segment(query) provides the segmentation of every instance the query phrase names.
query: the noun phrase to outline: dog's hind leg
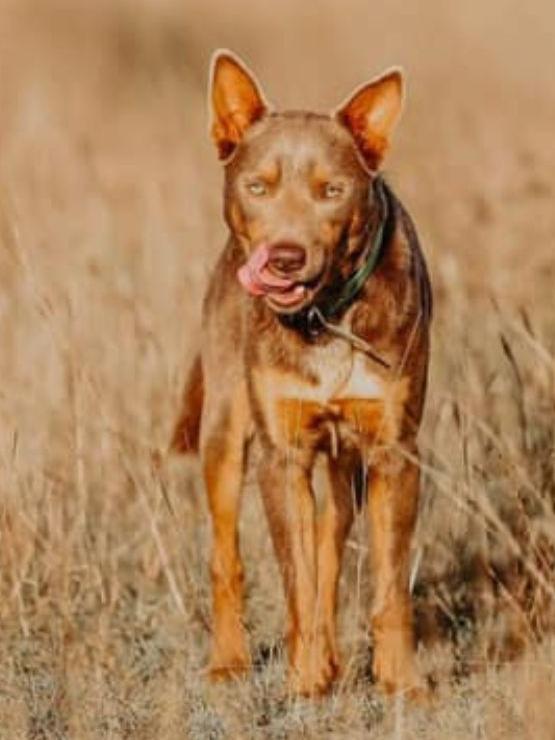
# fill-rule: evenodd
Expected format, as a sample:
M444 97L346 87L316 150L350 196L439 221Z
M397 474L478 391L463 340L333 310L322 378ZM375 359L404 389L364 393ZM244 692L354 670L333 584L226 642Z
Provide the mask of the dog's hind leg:
M214 680L223 679L249 669L250 661L245 631L242 620L243 602L243 567L239 549L238 524L241 492L250 422L250 414L244 382L240 382L236 390L227 399L212 403L208 394L202 422L201 453L204 478L212 521L213 539L211 570L213 605L213 628L210 673Z
M197 453L198 449L204 393L204 382L201 358L197 354L189 370L183 393L179 416L175 424L169 450L180 453Z

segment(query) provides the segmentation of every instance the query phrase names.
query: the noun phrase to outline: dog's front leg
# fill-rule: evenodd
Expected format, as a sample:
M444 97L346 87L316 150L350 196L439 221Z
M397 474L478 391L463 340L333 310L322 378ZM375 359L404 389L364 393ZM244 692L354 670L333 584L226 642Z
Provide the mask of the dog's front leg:
M262 460L259 472L259 480L274 545L284 582L288 613L288 644L290 668L289 685L292 692L308 696L325 693L334 677L336 671L331 648L326 631L317 616L317 549L315 519L315 506L311 483L311 467L295 453L287 455L270 448Z
M245 632L242 621L243 601L243 566L239 549L238 524L248 428L250 419L244 386L241 385L226 402L208 397L203 422L203 435L201 443L201 453L204 477L212 523L213 541L211 563L212 595L213 599L213 628L210 673L212 680L225 679L246 671L250 666L250 659Z
M355 497L354 490L357 465L359 461L355 460L344 454L341 459L327 458L328 490L323 509L317 521L318 553L318 618L321 629L325 632L331 651L335 671L338 675L341 670L336 631L337 591L345 542L353 521Z
M424 685L416 666L414 645L411 597L409 591L410 545L416 519L419 490L419 471L416 445L411 443L397 450L391 449L376 453L370 468L368 499L371 550L375 579L373 614L371 620L374 643L373 672L378 683L386 693L403 692L414 698L420 698L425 694Z

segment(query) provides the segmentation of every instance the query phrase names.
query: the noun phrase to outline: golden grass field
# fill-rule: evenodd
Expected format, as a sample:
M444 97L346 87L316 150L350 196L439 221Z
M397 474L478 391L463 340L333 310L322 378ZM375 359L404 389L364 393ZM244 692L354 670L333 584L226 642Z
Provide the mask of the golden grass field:
M555 513L555 76L555 8L547 0L491 2L320 0L312 3L205 0L0 0L0 739L101 738L175 739L311 738L554 739L555 735ZM204 675L210 624L207 560L210 534L198 469L193 463L171 459L159 473L152 469L151 453L167 445L186 367L203 335L198 313L207 275L225 237L220 204L221 174L206 133L205 87L210 54L216 46L231 46L257 70L270 97L283 107L332 108L358 83L396 62L405 66L409 85L406 112L385 170L418 224L437 296L430 387L422 441L425 474L414 567L421 663L436 685L436 703L429 711L381 701L370 681L366 622L371 584L362 516L352 531L341 587L341 640L347 671L332 697L315 703L295 701L283 694L282 603L275 563L255 486L245 496L243 539L247 570L247 618L256 668L251 678L225 686L209 686Z

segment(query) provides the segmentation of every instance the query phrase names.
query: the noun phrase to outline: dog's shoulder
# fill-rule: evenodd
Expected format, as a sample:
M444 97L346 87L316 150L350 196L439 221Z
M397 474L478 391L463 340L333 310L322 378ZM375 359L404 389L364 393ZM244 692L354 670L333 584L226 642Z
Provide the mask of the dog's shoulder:
M408 266L409 272L409 279L414 283L418 290L419 305L424 316L428 322L431 318L433 306L431 283L425 258L414 221L408 210L398 196L388 186L388 194L394 205L397 223L403 235L409 260Z
M230 236L224 248L220 253L214 266L211 271L204 299L203 311L205 316L216 311L221 304L230 301L240 301L243 294L237 281L236 276L242 260L241 250L236 240Z
M237 280L236 275L241 263L241 254L240 247L234 239L230 238L218 258L211 272L204 298L202 310L202 326L204 338L204 356L213 355L218 363L224 358L239 357L243 352L245 340L245 315L247 307L247 298Z
M415 225L407 209L389 185L384 185L388 203L388 217L384 233L383 253L374 274L369 279L357 302L359 308L355 312L355 324L361 321L366 325L364 334L370 331L376 340L385 339L401 332L418 316L421 327L427 327L431 318L432 302L432 292L427 267Z
M396 249L405 258L406 279L411 288L415 289L415 297L418 304L418 310L426 321L431 320L432 310L432 290L426 261L416 226L413 219L405 205L393 190L390 185L386 184L387 196L391 202L397 239Z

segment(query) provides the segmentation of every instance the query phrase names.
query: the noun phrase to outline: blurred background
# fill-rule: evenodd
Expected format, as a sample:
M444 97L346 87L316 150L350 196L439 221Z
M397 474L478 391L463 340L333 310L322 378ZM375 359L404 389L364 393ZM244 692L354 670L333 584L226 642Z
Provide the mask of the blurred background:
M254 69L276 107L330 110L358 84L396 63L404 66L408 83L406 111L385 164L386 176L417 222L437 298L430 391L422 445L426 461L421 523L415 550L421 637L443 636L436 666L452 691L425 737L512 737L524 721L535 722L534 739L552 731L545 709L553 695L553 649L544 646L551 622L554 473L555 113L555 10L551 2L358 0L272 3L264 0L0 0L0 620L0 737L284 737L302 728L320 738L329 731L389 738L389 719L370 701L365 667L365 592L370 590L363 525L355 527L344 582L344 641L350 665L341 702L304 717L272 703L278 691L281 606L276 611L276 570L256 494L246 501L244 536L249 572L249 629L264 670L230 694L207 695L201 680L210 621L206 568L209 534L197 470L178 462L161 476L150 466L151 452L167 444L186 367L201 339L200 306L209 270L226 237L221 212L221 171L207 133L206 87L210 56L217 47L230 47ZM541 672L475 680L463 690L486 735L469 735L459 688L448 682L497 655L518 654L542 640ZM469 643L484 650L468 658Z

